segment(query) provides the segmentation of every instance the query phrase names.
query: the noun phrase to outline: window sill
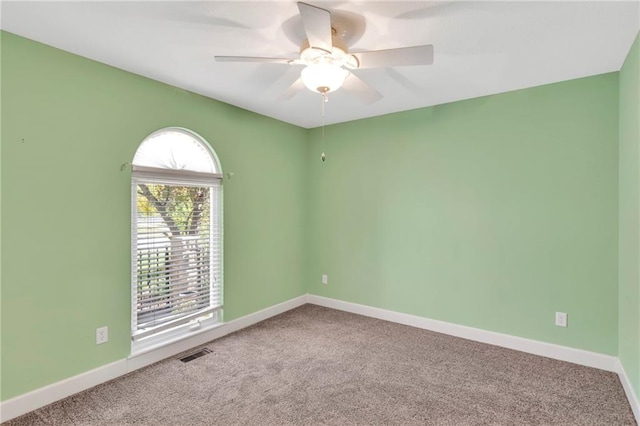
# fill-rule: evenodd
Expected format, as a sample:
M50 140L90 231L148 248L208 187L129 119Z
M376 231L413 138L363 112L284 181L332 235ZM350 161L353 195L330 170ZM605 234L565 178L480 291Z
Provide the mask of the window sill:
M131 351L129 359L154 351L167 346L212 330L224 325L224 322L212 318L206 321L201 321L197 327L194 323L188 323L172 329L168 330L138 341L131 341Z

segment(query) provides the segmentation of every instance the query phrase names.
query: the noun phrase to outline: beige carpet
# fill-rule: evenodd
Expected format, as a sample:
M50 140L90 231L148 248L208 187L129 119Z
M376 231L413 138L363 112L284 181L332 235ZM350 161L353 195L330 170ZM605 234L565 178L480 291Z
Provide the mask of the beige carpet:
M306 305L206 345L213 353L186 363L169 359L66 399L11 421L6 425L288 425L372 425L376 424L427 425L635 425L633 415L616 374L373 319L310 305Z

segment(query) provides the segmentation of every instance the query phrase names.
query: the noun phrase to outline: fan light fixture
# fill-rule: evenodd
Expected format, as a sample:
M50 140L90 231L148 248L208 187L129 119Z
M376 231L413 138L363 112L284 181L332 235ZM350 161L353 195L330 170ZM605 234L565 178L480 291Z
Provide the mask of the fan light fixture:
M302 70L301 75L302 81L307 88L313 91L323 94L335 91L341 87L349 73L349 71L329 62L320 62L308 66Z
M305 66L300 76L278 99L283 100L291 99L302 86L323 95L322 99L326 103L328 93L342 88L369 105L378 101L384 96L360 78L354 70L365 69L431 65L433 61L433 45L423 45L350 53L346 40L359 31L361 17L350 12L343 16L338 15L332 20L332 13L328 10L299 1L297 5L306 37L301 43L298 59L283 57L215 56L216 62L243 62L266 63L300 66Z

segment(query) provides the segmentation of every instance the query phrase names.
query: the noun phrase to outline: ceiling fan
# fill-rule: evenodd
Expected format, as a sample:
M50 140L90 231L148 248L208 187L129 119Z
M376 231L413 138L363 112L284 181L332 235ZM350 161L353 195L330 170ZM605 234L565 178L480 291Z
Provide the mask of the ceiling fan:
M290 98L300 89L304 87L322 94L326 101L327 94L335 91L342 87L368 104L383 98L381 94L354 74L352 70L404 66L429 65L433 63L433 45L427 45L362 52L350 52L346 43L332 24L331 11L298 1L298 7L307 38L301 43L299 59L263 57L224 56L214 56L217 62L250 62L273 63L288 65L301 65L305 67L298 78L281 98Z

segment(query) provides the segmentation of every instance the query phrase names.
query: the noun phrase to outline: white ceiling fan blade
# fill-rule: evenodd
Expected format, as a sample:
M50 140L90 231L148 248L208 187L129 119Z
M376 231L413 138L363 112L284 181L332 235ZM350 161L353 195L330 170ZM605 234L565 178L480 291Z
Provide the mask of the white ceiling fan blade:
M280 95L279 95L277 99L279 100L283 100L284 101L289 100L295 96L301 90L305 88L304 83L303 83L301 78L298 78L287 90Z
M281 58L255 57L231 56L214 56L215 62L250 62L273 63L289 64L293 61L291 59Z
M383 98L383 96L373 88L369 85L363 81L354 74L350 73L345 80L342 86L343 89L359 98L364 102L368 104L374 103Z
M327 52L331 52L333 47L332 42L331 13L327 10L316 7L302 2L297 2L298 6L308 40L311 47L322 49Z
M354 53L352 54L359 60L359 65L358 69L373 68L379 68L403 66L430 65L433 63L433 45L418 46L383 50Z

